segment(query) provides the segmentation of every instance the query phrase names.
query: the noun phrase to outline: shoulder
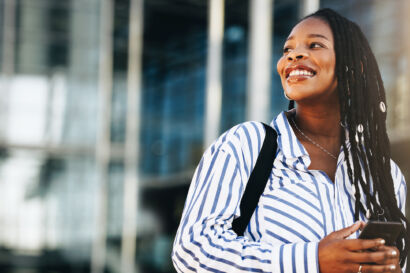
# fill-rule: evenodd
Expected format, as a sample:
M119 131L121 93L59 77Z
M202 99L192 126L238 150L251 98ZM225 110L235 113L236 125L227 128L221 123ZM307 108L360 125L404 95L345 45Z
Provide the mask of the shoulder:
M391 165L391 173L393 181L396 194L399 194L400 191L402 191L406 192L406 184L405 179L398 165L392 160L390 161Z
M260 146L261 146L265 136L265 130L262 123L253 121L247 121L239 124L231 128L222 134L207 150L207 152L212 152L216 150L221 150L230 153L241 151L243 152L247 150L260 150Z
M224 133L206 150L204 155L207 157L222 152L230 155L236 162L239 168L244 171L244 175L248 176L255 163L262 146L266 134L264 126L261 122L249 121L237 125L228 130Z

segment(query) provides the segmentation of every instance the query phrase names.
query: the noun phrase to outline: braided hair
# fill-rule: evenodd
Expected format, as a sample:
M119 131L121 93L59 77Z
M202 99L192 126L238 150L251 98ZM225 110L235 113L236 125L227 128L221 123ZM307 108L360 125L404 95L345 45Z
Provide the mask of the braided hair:
M358 25L330 9L326 8L309 15L301 20L313 17L323 20L330 26L334 37L334 44L336 60L335 70L340 106L341 125L349 132L341 131L341 137L349 179L352 183L355 190L355 221L359 220L360 212L372 220L391 221L397 221L405 223L405 230L396 241L396 245L400 252L400 263L403 268L409 246L409 222L398 207L391 172L390 144L386 130L386 101L385 90L377 63L367 40ZM365 206L361 201L361 194L360 187L365 195ZM295 102L291 101L289 107L293 108ZM346 143L347 139L350 146L349 148Z

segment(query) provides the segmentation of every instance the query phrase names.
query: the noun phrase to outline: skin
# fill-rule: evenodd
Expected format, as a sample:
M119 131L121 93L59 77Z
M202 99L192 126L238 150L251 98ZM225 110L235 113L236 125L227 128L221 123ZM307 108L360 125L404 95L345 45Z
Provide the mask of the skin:
M282 84L286 95L297 103L297 108L287 114L289 119L294 115L298 127L313 140L335 155L339 154L341 143L340 109L337 91L337 79L335 73L335 65L336 61L332 31L326 22L318 18L310 17L297 24L291 32L284 46L284 53L277 64L277 70L281 78ZM353 225L331 233L320 241L318 250L320 273L358 272L359 266L362 265L361 273L373 272L401 272L399 261L399 251L396 247L385 246L382 239L365 240L361 239L346 239L352 234L364 226L364 222L358 222ZM311 161L309 170L319 170L325 172L330 179L334 181L337 161L310 142L293 127L298 138L309 154ZM289 76L290 72L296 69L312 72L308 75L299 75Z

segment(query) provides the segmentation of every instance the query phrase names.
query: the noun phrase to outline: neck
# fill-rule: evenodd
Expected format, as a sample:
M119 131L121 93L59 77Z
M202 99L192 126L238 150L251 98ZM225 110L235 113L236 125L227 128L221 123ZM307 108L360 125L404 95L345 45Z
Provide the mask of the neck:
M307 105L299 104L295 112L295 121L300 129L301 129L306 133L315 136L319 138L340 138L340 114L339 107L332 106L334 107L320 106L322 107Z

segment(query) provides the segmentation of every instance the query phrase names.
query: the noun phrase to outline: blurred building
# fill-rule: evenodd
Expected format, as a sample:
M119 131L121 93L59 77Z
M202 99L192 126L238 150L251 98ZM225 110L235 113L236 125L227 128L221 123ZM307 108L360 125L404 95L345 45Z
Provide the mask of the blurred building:
M254 118L267 122L287 107L275 65L282 52L282 45L292 27L303 15L320 7L331 7L357 22L369 40L380 66L388 97L389 109L388 123L393 155L406 177L410 180L410 96L408 82L410 78L410 38L406 34L410 26L408 1L360 0L262 0L258 1L236 0L215 1L195 0L0 0L0 253L0 272L174 272L170 259L173 237L178 225L191 177L209 140L236 124ZM257 27L269 34L257 36ZM262 58L265 69L260 70L258 61ZM143 32L142 39L138 39L138 28ZM220 23L212 26L209 17ZM255 95L256 101L251 101L250 94Z

